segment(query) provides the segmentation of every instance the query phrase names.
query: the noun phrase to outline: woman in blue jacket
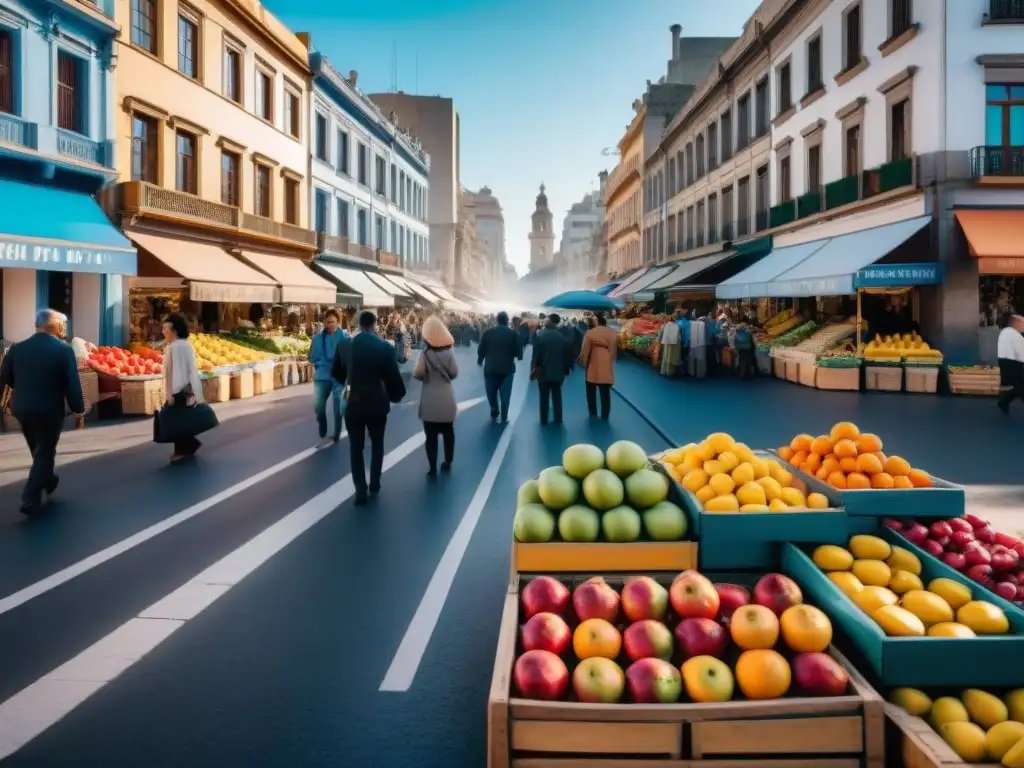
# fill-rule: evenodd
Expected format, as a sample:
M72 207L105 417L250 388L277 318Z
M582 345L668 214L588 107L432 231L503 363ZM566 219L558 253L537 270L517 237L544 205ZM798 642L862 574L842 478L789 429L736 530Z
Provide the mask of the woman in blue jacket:
M313 337L309 354L309 361L314 367L314 404L320 440L319 448L339 441L343 422L344 402L342 398L344 383L334 380L331 373L332 363L337 345L347 334L340 326L340 318L337 310L329 309L324 316L324 329ZM327 439L327 423L326 406L329 398L333 399L334 430L332 438Z

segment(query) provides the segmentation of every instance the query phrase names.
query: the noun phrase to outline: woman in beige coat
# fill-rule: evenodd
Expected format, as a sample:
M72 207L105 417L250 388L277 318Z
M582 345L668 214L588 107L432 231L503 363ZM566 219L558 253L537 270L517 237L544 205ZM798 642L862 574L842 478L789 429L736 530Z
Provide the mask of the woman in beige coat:
M614 366L617 354L617 337L615 332L606 326L606 317L601 313L597 317L597 326L588 330L584 337L580 359L586 373L586 394L588 409L591 417L597 416L597 392L600 391L601 409L601 418L605 420L609 419L611 403L611 388L614 383Z
M422 332L426 347L417 360L413 376L423 383L418 412L419 417L423 423L426 437L426 450L429 468L428 475L435 476L437 471L438 437L443 439L445 457L440 470L446 472L450 470L454 451L454 422L458 412L452 382L458 376L458 367L453 349L454 339L438 316L429 316L424 323Z

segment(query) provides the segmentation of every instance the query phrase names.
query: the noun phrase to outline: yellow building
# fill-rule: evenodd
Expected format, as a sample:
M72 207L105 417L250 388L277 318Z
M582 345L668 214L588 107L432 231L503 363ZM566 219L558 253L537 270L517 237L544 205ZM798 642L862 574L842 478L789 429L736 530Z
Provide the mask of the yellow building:
M639 102L635 116L618 145L620 161L608 177L605 189L605 200L607 239L607 260L609 277L617 277L642 265L641 236L641 199L642 187L640 173L643 156L643 129L646 113L646 105Z
M192 4L154 0L118 0L115 16L123 31L118 46L116 104L118 187L106 197L107 206L139 250L138 277L130 279L132 337L152 333L155 317L179 309L208 326L230 327L239 319L259 322L271 304L334 304L336 288L308 267L317 249L316 236L308 227L309 66L307 46L255 0L197 0Z

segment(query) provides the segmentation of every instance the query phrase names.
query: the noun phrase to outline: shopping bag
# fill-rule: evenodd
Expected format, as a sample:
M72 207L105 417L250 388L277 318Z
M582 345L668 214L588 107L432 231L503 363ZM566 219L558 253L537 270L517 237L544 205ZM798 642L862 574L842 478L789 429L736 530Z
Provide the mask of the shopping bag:
M153 440L157 443L172 443L178 440L204 433L219 425L219 421L212 407L205 403L199 403L192 406L172 406L164 405L154 416L154 433Z

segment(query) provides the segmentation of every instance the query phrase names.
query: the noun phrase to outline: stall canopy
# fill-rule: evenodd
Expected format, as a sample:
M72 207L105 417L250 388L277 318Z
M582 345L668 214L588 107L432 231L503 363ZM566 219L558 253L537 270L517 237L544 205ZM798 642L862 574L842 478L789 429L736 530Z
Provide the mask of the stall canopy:
M451 311L460 311L462 312L471 311L471 307L458 299L454 296L443 286L433 281L422 281L411 277L407 277L408 281L414 284L424 284L430 293L435 294L442 299L441 304L443 309Z
M273 303L277 301L279 290L276 281L232 256L218 245L177 239L126 228L126 233L141 251L139 261L148 277L157 278L179 277L188 282L190 298L194 301L256 303ZM146 277L142 277L138 283L144 285Z
M1024 275L1024 210L957 210L956 215L968 242L970 254L978 260L979 275Z
M382 273L370 272L365 272L366 276L384 292L394 297L405 298L411 298L410 292L391 281Z
M829 240L823 240L775 249L761 260L718 285L715 292L718 299L742 299L768 296L763 292L773 278L792 268L821 248Z
M297 257L287 257L246 251L242 251L243 258L250 263L273 278L280 288L279 302L291 304L318 304L335 305L337 298L336 286L328 280L316 274Z
M650 290L649 286L657 282L675 268L672 266L662 266L652 268L632 282L621 295L617 295L617 291L609 295L616 298L627 299L634 298L638 299L641 293L644 293Z
M388 275L388 279L406 290L410 293L420 298L430 304L441 305L441 300L425 288L412 281L396 275Z
M618 286L606 295L612 298L623 298L633 285L646 275L651 270L647 268L641 268L624 277Z
M392 296L386 293L367 277L367 273L362 271L343 267L321 261L316 261L318 268L322 270L333 280L347 291L354 292L362 297L362 303L364 307L394 307L394 300Z
M618 282L610 282L596 289L597 293L601 293L606 295L619 286L621 284Z

